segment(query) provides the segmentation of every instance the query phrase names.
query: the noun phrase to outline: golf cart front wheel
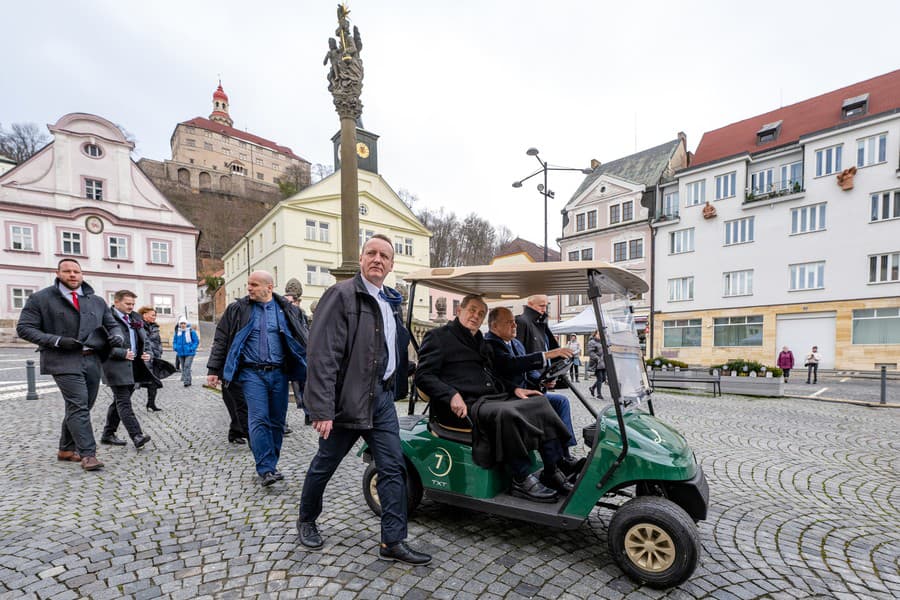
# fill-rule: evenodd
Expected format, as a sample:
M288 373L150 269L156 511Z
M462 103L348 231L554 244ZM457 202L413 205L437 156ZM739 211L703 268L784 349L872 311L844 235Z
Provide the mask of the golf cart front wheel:
M689 578L697 566L700 550L700 541L697 529L692 519L681 507L667 499L654 496L640 496L629 501L616 510L610 522L608 543L611 556L623 571L632 578L655 588L666 588L678 585Z
M381 516L381 505L377 489L377 482L378 478L376 468L374 463L369 463L364 471L362 484L365 501L376 516ZM412 515L414 511L420 503L423 496L423 487L417 474L409 463L406 463L406 472L407 510L407 516Z

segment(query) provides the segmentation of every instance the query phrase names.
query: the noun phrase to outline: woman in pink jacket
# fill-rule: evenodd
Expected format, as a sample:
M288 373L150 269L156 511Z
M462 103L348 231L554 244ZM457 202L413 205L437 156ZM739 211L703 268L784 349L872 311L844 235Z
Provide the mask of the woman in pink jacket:
M784 346L777 359L777 366L784 371L784 382L787 384L790 372L794 365L794 356L787 346Z

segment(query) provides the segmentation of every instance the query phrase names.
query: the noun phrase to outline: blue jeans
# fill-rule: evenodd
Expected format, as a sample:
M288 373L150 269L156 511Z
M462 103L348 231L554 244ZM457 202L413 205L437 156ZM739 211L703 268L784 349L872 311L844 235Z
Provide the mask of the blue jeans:
M334 428L327 439L320 438L318 452L312 460L305 478L300 500L299 517L301 522L315 522L322 512L325 487L344 457L352 448L358 438L363 437L372 452L377 472L377 490L382 509L381 526L381 542L389 544L405 540L407 536L407 510L406 467L400 444L398 419L394 405L393 390L383 390L379 387L373 419L373 429L360 429Z
M282 443L288 403L288 381L285 373L280 370L265 371L249 369L241 369L238 379L242 389L247 406L249 437L252 451L255 459L257 474L262 475L276 471Z
M545 394L551 406L566 426L570 434L570 438L567 443L561 439L565 455L569 456L568 448L577 444L572 423L571 408L569 401L567 397L559 393L547 392Z
M181 362L182 374L181 378L182 382L186 385L190 385L192 381L192 377L191 368L194 358L193 354L188 356L183 356L179 357Z

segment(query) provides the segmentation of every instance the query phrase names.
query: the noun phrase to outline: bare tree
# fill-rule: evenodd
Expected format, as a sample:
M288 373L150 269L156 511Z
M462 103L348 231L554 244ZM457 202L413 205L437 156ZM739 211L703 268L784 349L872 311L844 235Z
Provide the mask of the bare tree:
M318 163L311 166L310 170L311 176L311 183L316 183L335 172L333 166Z
M406 206L412 210L414 209L414 206L419 200L418 196L412 193L408 190L404 188L400 188L397 193L398 197L403 201Z
M503 227L498 231L487 221L472 213L460 221L454 213L446 213L442 207L439 211L424 209L417 213L417 217L433 234L430 245L430 261L432 266L458 266L489 263L501 245L511 239L512 235L508 228Z
M292 164L287 166L278 180L278 184L283 198L287 198L295 194L306 187L310 186L310 173L301 166Z
M0 125L0 153L20 164L34 155L50 141L50 137L46 134L34 123L15 123L10 126L10 130L6 131Z

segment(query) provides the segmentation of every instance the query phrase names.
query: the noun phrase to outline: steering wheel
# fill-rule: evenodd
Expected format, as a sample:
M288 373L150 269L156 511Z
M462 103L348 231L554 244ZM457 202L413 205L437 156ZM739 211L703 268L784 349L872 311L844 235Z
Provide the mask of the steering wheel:
M574 357L568 358L561 358L553 359L550 364L541 371L539 380L540 378L541 383L553 380L569 372L574 361Z

